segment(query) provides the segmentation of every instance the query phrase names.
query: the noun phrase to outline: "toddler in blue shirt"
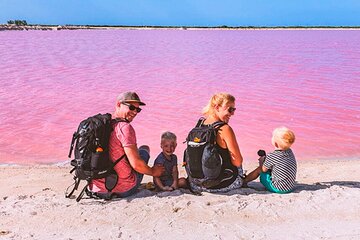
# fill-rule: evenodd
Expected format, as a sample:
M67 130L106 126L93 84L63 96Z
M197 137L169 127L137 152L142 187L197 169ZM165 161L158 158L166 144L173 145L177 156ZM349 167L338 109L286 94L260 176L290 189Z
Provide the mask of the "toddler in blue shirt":
M187 184L185 178L178 178L177 157L174 153L177 145L177 138L175 134L171 132L167 131L161 135L161 147L162 151L157 157L154 162L154 165L161 165L165 167L165 172L159 177L154 177L153 180L155 185L159 190L168 191L172 191L178 188L186 188Z

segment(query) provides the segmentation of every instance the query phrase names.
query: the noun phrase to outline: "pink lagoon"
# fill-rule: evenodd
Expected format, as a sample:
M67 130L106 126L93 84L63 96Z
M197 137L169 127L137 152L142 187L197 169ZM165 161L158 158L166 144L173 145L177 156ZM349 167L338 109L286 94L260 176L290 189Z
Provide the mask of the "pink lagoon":
M360 30L238 30L234 31L216 30L79 30L75 31L0 31L0 106L0 164L19 164L56 163L66 161L71 138L80 121L89 116L99 113L113 112L115 99L120 92L131 90L136 91L147 104L133 123L137 133L138 144L148 144L151 148L151 160L160 152L160 134L168 129L178 135L177 156L181 159L187 132L197 123L202 108L213 93L222 91L232 93L236 98L236 113L229 122L236 134L239 145L246 161L255 161L257 149L273 150L270 141L272 128L286 126L294 130L297 138L293 148L299 162L320 159L350 159L360 157Z

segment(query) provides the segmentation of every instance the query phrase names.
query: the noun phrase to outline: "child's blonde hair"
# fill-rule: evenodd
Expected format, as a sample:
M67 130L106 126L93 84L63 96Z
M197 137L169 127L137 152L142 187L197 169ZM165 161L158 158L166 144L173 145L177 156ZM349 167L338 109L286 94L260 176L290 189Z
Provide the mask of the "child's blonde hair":
M211 98L208 103L203 109L202 114L206 116L210 116L214 114L216 105L222 106L223 105L228 103L229 102L235 102L235 97L228 93L215 93Z
M276 142L278 145L278 147L284 150L285 150L289 149L294 142L295 140L295 135L292 131L285 127L280 127L275 129L274 129L272 134L273 142Z
M175 134L169 131L165 131L167 132L163 132L161 136L161 142L163 142L165 140L170 140L176 142L177 140L177 138Z

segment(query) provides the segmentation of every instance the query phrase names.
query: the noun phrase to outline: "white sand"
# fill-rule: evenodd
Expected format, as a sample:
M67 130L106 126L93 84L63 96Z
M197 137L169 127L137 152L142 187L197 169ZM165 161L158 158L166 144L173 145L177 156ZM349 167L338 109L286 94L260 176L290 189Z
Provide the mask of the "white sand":
M273 194L266 191L258 181L250 184L251 188L238 190L225 194L213 194L205 193L201 196L195 196L184 190L158 193L142 189L134 197L112 201L97 200L85 198L78 203L73 199L64 199L64 190L73 180L68 172L71 167L41 166L0 167L0 183L1 187L0 200L0 239L360 239L360 160L335 161L299 162L296 192L284 195ZM244 165L248 169L253 169L254 165ZM144 182L152 180L148 176Z

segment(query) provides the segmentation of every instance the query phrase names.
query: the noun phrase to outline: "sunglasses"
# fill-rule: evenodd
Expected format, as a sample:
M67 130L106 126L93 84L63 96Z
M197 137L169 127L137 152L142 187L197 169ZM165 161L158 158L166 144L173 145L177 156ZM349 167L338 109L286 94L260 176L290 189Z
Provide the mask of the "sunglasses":
M230 107L226 110L230 113L231 113L235 112L236 108L232 107Z
M142 109L131 104L124 102L122 102L122 104L127 106L130 108L128 109L132 111L136 110L137 113L140 113Z

